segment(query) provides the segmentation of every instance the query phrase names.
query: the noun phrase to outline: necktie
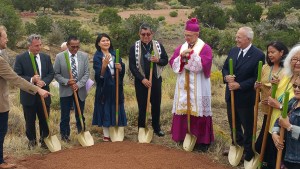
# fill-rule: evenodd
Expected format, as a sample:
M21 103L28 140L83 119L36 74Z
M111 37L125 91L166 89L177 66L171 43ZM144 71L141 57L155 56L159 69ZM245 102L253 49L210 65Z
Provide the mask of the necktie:
M73 80L74 78L77 82L78 81L77 70L75 59L74 57L76 56L73 54L71 56L71 65Z
M241 59L242 61L243 55L243 51L242 49L236 61L236 66Z
M40 75L39 68L38 64L36 58L37 60L37 56L34 56L34 60L35 62L38 75Z

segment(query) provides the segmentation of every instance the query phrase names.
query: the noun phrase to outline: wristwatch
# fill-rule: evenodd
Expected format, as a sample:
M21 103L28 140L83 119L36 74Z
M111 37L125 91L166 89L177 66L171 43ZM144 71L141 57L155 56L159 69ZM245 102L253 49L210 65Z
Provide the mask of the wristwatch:
M283 107L283 106L284 105L280 104L279 108L282 112Z

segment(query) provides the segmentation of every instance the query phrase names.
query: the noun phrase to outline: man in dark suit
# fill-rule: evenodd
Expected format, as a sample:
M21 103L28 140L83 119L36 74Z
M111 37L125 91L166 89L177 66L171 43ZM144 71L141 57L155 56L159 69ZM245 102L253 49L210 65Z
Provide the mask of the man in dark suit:
M45 53L40 53L42 45L41 36L39 35L33 34L28 37L27 41L28 45L28 50L22 54L18 55L16 58L14 69L17 74L33 84L48 91L50 90L49 85L54 77L54 73L52 63L49 55L43 54ZM45 119L45 115L43 109L41 99L39 95L31 95L27 93L20 89L20 101L22 105L26 124L26 135L29 140L28 148L30 149L37 145L36 138L36 129L35 125L36 117L37 116L39 120L40 132L40 142L42 148L47 148L44 142L44 138L48 136L49 130ZM33 55L36 65L38 75L35 75L32 62L31 63L30 55ZM45 99L46 107L49 116L50 109L51 98L49 97Z
M0 148L0 169L6 169L13 168L17 165L13 164L7 163L4 161L3 154L3 144L5 136L7 132L8 126L8 114L10 109L9 102L9 93L8 82L12 85L13 85L33 95L37 93L43 97L47 97L50 93L38 87L33 85L17 75L11 68L6 60L2 57L2 53L5 48L8 41L8 40L5 27L0 25L0 94Z
M250 161L254 154L251 148L252 135L253 123L253 113L255 101L255 95L254 84L257 79L258 64L259 60L265 62L265 56L263 52L254 46L252 44L253 37L254 33L250 27L242 27L237 31L235 40L237 45L231 49L225 62L223 67L222 72L226 86L225 98L227 105L227 110L228 120L230 125L231 131L231 137L232 135L232 117L231 106L230 91L234 90L235 103L236 125L236 138L237 144L244 147L244 160ZM235 76L231 76L229 72L229 67L228 63L230 58L233 60L233 72Z

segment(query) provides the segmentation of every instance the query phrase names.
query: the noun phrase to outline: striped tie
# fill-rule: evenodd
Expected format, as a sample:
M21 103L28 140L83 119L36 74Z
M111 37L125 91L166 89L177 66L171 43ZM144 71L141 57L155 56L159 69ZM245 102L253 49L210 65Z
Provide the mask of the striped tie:
M74 78L77 82L78 81L77 70L75 59L74 57L76 56L73 54L71 56L71 65L73 80Z

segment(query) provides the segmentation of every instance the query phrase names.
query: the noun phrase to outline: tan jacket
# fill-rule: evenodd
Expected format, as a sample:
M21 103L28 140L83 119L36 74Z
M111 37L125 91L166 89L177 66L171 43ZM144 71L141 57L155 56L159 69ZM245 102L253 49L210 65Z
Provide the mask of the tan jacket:
M9 105L9 91L8 82L12 85L13 85L33 95L37 93L38 87L33 85L17 75L12 69L6 60L0 55L0 113L6 112L10 110Z

